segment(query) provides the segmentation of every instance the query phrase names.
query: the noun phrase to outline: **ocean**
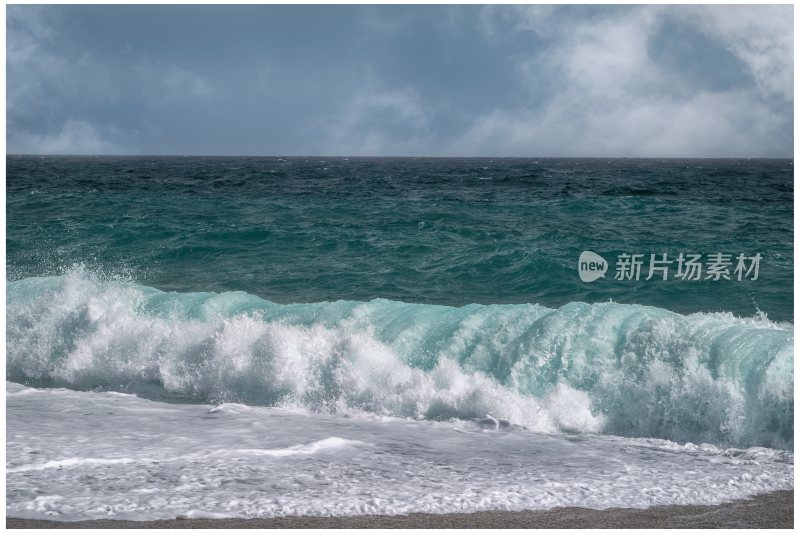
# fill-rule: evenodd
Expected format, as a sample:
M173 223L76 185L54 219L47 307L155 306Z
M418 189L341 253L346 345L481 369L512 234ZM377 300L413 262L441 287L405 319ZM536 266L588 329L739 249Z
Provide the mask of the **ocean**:
M219 157L7 157L6 371L7 405L7 515L48 519L318 516L541 509L568 506L598 508L717 503L793 487L793 164L792 160L465 158Z

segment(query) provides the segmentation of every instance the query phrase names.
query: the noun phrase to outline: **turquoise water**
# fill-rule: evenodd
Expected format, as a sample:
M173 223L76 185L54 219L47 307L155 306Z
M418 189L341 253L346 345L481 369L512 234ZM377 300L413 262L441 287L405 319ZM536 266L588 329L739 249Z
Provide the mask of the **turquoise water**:
M7 379L33 386L129 391L160 399L293 406L331 413L359 412L429 420L496 418L540 431L585 432L746 446L793 447L792 162L785 160L711 160L195 158L13 157L7 159ZM762 255L756 280L614 280L614 258L621 253L662 254L675 258L681 253ZM581 282L577 271L578 254L589 249L609 259L610 275L591 283Z
M129 275L143 284L169 291L244 291L278 303L382 299L458 306L474 303L535 303L553 307L573 301L647 304L679 312L729 311L739 316L753 316L759 310L775 321L792 321L793 164L788 160L396 159L8 157L7 163L7 246L9 279L62 273L78 263L98 272ZM585 249L612 259L620 253L668 253L674 260L680 252L763 255L758 281L616 281L611 277L586 285L577 276L577 257Z

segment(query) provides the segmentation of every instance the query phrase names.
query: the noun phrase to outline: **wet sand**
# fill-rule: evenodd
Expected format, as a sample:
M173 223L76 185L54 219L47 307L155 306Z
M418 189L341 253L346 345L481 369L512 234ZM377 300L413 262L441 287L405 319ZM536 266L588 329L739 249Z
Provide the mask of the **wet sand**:
M7 518L7 528L166 528L170 529L231 528L624 528L792 528L794 519L793 510L793 491L777 491L745 500L741 500L716 506L658 506L645 509L619 509L595 510L580 508L563 508L545 511L529 511L515 512L493 511L462 514L415 514L400 516L300 517L253 519L179 519L148 521L99 520L68 522L29 519Z

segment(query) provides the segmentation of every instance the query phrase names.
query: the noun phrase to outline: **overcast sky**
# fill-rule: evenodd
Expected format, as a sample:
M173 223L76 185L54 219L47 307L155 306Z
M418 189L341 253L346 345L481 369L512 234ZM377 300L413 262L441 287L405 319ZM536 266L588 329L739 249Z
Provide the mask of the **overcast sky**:
M7 149L9 153L105 154L322 155L752 157L793 155L793 7L789 6L113 6L7 6Z

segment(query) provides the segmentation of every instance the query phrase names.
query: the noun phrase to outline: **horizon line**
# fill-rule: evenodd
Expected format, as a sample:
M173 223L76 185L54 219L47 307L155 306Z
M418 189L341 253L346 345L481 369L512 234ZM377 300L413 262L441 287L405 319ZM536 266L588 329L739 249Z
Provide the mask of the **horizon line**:
M794 155L788 156L551 156L537 156L533 155L511 156L464 155L454 156L402 155L302 155L268 154L257 155L241 154L234 155L218 154L68 154L6 153L6 157L111 157L115 158L132 157L199 157L222 158L321 158L360 159L386 159L390 158L405 159L539 159L675 159L685 160L690 159L704 160L711 159L722 160L726 159L735 160L744 159L748 160L759 159L794 159Z

